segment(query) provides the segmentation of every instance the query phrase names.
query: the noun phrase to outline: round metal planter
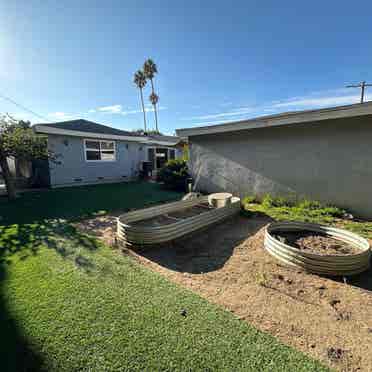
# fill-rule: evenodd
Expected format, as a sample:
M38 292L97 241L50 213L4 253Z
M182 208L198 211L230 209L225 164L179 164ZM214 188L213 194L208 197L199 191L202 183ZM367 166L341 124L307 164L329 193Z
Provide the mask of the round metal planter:
M279 222L270 224L267 228L265 234L264 247L271 255L288 265L303 269L311 273L334 276L346 276L360 273L368 269L370 265L370 256L371 254L369 242L365 239L355 234L342 229L315 224L296 222ZM336 239L341 240L359 249L360 253L347 255L322 255L314 253L305 252L282 242L274 238L275 233L286 232L304 231L305 230L325 234Z

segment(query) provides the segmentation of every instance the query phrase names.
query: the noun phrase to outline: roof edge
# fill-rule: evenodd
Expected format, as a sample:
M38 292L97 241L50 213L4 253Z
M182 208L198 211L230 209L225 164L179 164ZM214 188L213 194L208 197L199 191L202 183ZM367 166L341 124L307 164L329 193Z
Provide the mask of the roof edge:
M171 142L163 141L149 137L145 136L130 136L107 134L97 133L63 129L51 127L46 124L36 124L32 127L36 132L41 134L62 135L77 137L92 138L104 139L119 140L137 142L144 144L155 144L167 146L173 146L180 142L180 140L178 137L178 141Z
M310 110L284 113L231 122L227 122L222 124L198 127L177 129L176 132L179 137L187 137L191 136L212 134L259 128L264 128L276 126L295 124L318 121L333 119L338 119L358 116L371 115L372 113L372 102L368 102L361 104L361 103L343 106L339 106L314 110Z

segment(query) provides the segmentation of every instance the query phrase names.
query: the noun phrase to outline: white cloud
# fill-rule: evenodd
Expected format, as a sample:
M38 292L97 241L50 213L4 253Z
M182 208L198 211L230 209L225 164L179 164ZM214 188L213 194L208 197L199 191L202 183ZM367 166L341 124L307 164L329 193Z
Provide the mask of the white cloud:
M240 116L252 113L256 111L258 109L251 107L243 107L233 110L220 113L206 115L198 116L190 118L187 118L187 120L190 119L202 120L215 119L226 117L236 116Z
M56 112L48 114L49 117L59 120L67 120L71 119L75 117L74 115L63 112Z
M271 106L278 108L294 107L309 108L313 108L331 106L345 105L354 103L358 103L360 98L358 95L347 95L345 96L333 96L315 97L311 97L299 99L291 99L286 101L275 103Z
M115 105L107 106L100 107L96 109L96 111L105 112L103 113L117 114L122 113L122 105L118 104ZM89 111L91 111L90 109Z
M100 113L115 114L119 114L125 116L127 115L134 114L142 113L142 109L123 110L123 106L119 104L114 105L98 107L98 108L89 110L88 113ZM154 110L153 106L151 105L145 105L145 111L148 112L153 112ZM158 111L167 109L167 108L163 106L159 106L157 107Z
M273 114L288 111L314 109L352 104L360 102L360 94L349 94L351 93L349 89L334 89L318 92L314 92L305 96L297 96L282 100L276 100L269 102L266 104L249 107L242 107L218 113L182 118L182 120L199 120L202 122L193 123L194 126L211 125L225 123L223 122L247 119L264 115ZM365 99L367 101L372 99L372 94L367 92Z
M216 121L208 121L193 123L193 126L199 126L216 125L226 123L226 120L220 120Z

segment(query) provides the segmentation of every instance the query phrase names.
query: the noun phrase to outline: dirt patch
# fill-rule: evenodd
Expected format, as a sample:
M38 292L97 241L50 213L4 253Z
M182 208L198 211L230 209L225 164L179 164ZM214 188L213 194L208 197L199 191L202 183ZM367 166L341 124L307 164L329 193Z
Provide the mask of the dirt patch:
M283 342L298 349L340 371L372 371L372 270L360 276L348 279L348 283L305 273L297 269L288 268L272 257L263 248L265 226L271 221L268 217L258 216L247 218L237 216L193 235L165 245L122 250L137 261L180 285L192 290L208 300L224 307L243 320L263 331L270 333ZM98 222L98 228L102 224L102 234L97 232L97 224L87 221L85 231L89 231L89 226L95 226L95 233L107 239L108 227L107 220ZM112 242L114 236L115 228L114 223L111 228ZM363 290L353 285L359 285Z
M276 233L274 236L277 240L301 250L322 255L349 255L356 254L361 252L361 250L341 240L333 238L325 234L321 234L308 231L301 231L297 232L286 232Z
M177 211L168 213L150 218L130 223L134 226L146 226L151 227L171 224L183 219L195 216L208 211L215 208L210 207L208 203L201 203L192 207Z

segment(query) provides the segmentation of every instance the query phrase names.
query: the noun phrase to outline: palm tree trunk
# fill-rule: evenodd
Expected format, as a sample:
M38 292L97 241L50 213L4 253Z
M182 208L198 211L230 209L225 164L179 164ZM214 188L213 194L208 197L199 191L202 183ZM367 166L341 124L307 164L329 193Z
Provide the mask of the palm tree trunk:
M147 130L147 126L146 119L145 108L144 104L143 93L142 88L140 88L141 100L143 113L144 119L144 131L146 134Z
M17 195L16 191L15 182L11 174L8 163L7 158L1 151L1 148L0 150L0 165L4 179L6 187L8 198L9 200L13 200L16 199Z
M157 107L155 103L154 105L154 111L155 117L156 131L159 132L158 127L158 122L157 111ZM151 79L152 94L153 92L154 94L154 88L153 79Z

